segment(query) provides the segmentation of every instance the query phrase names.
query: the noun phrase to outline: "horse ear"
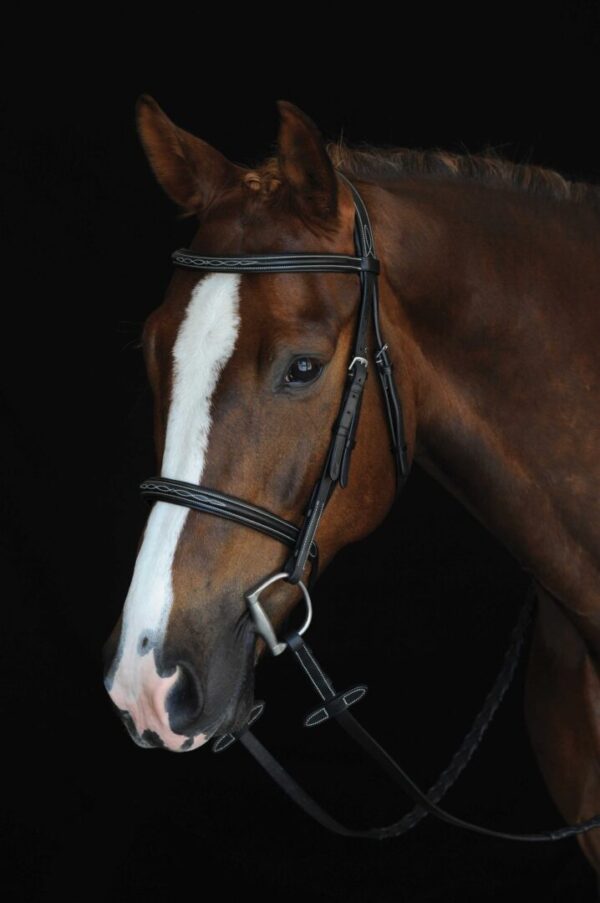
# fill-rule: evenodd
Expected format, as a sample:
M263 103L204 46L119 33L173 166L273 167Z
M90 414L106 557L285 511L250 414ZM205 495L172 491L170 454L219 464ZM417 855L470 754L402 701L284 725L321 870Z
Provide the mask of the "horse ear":
M333 165L326 151L322 136L315 124L306 114L291 102L284 100L278 100L277 105L280 117L280 122L277 142L279 166L284 177L293 190L300 205L308 214L324 219L336 218L338 213L338 184Z
M211 145L174 124L164 112L154 98L147 94L142 94L136 99L135 114L137 131L151 167L159 183L169 197L189 213L202 211L224 188L233 186L247 170L233 163Z

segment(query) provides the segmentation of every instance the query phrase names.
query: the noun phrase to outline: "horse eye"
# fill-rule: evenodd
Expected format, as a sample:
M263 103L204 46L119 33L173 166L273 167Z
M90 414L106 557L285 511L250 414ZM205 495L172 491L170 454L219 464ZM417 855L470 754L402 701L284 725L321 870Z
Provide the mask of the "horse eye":
M302 357L294 360L285 377L286 384L306 384L315 380L319 375L323 366L321 362L314 358L306 357Z

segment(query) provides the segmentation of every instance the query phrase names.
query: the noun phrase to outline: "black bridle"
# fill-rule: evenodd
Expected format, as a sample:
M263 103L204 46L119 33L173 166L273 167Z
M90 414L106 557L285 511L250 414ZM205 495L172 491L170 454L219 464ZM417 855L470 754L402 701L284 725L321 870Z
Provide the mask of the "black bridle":
M381 839L405 833L429 813L453 825L488 836L525 841L559 840L600 826L600 814L579 824L534 834L513 834L488 829L453 816L437 805L471 758L512 679L534 607L533 583L512 636L501 671L472 727L448 766L426 795L347 710L368 691L363 683L338 693L302 637L310 623L312 614L310 592L318 575L318 549L315 538L320 519L336 485L347 487L351 454L354 446L369 358L369 328L372 316L376 346L373 356L383 393L396 471L396 497L410 473L401 406L392 372L392 365L380 326L377 276L380 270L367 210L357 189L341 172L337 173L351 189L355 205L354 239L356 255L308 253L266 254L208 257L182 247L171 255L174 265L195 270L254 273L293 272L346 272L360 275L361 293L356 331L342 399L321 473L315 484L300 527L256 505L217 490L159 476L144 481L140 487L143 497L173 503L231 520L265 534L292 548L283 570L269 576L245 595L256 633L261 636L274 656L289 647L319 698L319 706L305 718L305 726L312 727L332 718L368 752L417 805L399 821L386 827L361 830L345 827L319 806L276 761L249 729L263 711L264 702L256 702L242 731L222 735L213 742L213 750L220 753L238 739L286 793L313 818L333 832L347 836ZM288 632L284 641L278 640L260 601L260 592L280 579L300 586L308 612L301 628ZM310 565L308 589L301 578L308 561Z

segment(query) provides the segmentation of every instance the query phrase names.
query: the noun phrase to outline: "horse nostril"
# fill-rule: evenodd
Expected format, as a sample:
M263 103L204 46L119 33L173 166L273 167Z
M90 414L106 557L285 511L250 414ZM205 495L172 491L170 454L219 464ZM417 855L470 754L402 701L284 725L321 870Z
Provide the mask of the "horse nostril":
M171 729L176 733L184 733L186 729L198 719L204 706L204 697L199 678L189 666L179 661L179 678L168 694L165 705L169 718Z

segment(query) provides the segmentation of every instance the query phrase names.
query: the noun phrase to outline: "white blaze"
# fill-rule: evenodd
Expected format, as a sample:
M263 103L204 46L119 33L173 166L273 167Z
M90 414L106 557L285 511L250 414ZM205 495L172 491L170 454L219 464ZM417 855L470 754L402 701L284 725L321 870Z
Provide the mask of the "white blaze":
M167 424L161 475L197 484L201 482L211 423L211 400L221 371L233 352L239 329L239 274L209 273L194 288L173 348L173 373L171 401ZM149 718L148 697L164 698L165 685L175 683L175 676L162 679L152 667L154 687L149 686L148 659L154 659L153 653L146 657L140 646L143 637L149 637L148 652L163 637L173 600L172 565L181 532L189 512L188 508L155 500L147 523L124 608L116 671L110 694L118 707L130 711L140 735L147 728L156 730L155 718ZM166 727L159 734L172 745L174 736L181 742L182 735L173 735ZM164 686L158 691L157 681Z

